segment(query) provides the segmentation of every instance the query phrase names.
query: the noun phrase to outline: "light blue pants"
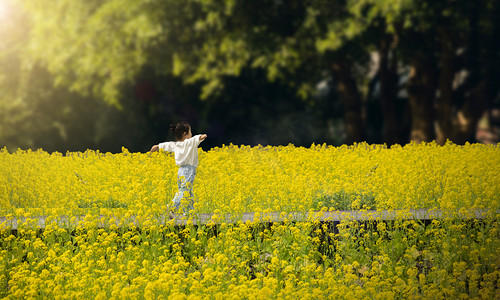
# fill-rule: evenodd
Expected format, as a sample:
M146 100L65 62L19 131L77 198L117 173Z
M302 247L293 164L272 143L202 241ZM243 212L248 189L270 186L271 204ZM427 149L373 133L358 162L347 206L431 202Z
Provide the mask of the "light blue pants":
M184 214L189 212L189 211L195 209L193 205L194 201L193 186L196 173L196 167L189 165L184 165L179 167L178 174L178 191L175 196L173 200L174 208L174 212L178 212L182 204ZM181 201L183 199L188 201Z

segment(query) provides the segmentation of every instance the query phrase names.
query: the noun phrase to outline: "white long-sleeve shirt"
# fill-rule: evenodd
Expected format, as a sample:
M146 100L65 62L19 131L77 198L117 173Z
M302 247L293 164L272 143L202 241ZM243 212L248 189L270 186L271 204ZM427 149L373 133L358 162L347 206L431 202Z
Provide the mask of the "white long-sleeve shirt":
M202 140L200 139L201 135L196 135L192 137L181 142L165 142L158 145L161 150L165 151L174 152L176 165L180 166L185 165L190 165L196 167L198 166L198 147Z

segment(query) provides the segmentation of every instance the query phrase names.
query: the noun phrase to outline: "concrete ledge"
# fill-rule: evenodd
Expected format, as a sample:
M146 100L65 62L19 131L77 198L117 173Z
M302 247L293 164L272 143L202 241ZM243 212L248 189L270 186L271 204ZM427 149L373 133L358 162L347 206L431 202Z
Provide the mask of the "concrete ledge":
M324 222L359 221L387 221L399 219L402 220L430 220L448 218L471 219L483 219L489 217L499 218L500 210L473 210L447 211L432 209L410 209L408 210L385 210L351 211L303 212L246 213L234 215L228 214L223 215L211 214L203 214L195 215L189 219L182 215L172 215L172 218L167 215L158 216L147 219L132 216L125 220L120 217L101 216L97 217L94 216L92 220L98 228L121 227L142 226L149 220L150 225L171 225L184 226L188 224L201 225L219 224L224 223L252 222L257 221L262 223L315 221ZM38 216L26 218L24 217L18 219L14 218L0 217L0 229L5 228L16 230L20 227L41 229L45 229L48 225L56 223L61 227L66 227L75 228L84 224L86 216L74 216L70 217L64 216L57 217Z

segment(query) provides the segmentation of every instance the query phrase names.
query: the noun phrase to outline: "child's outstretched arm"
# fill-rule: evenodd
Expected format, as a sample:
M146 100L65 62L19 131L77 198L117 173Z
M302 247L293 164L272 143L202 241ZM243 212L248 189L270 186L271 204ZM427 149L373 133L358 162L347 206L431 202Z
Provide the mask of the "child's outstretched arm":
M159 151L159 145L155 145L151 148L150 152L154 152Z

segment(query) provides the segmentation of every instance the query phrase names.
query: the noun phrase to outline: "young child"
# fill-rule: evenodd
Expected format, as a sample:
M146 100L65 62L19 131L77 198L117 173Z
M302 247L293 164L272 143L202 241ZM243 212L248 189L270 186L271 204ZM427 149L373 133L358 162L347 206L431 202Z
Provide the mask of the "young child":
M176 124L170 125L170 130L173 132L176 142L165 142L153 146L150 151L153 152L161 150L165 151L174 152L175 156L175 163L179 166L178 175L178 191L173 199L174 211L175 212L179 211L181 201L186 191L190 194L186 213L193 209L193 197L194 199L193 188L194 180L196 173L196 169L198 165L198 147L201 142L206 139L207 135L204 134L192 136L191 127L187 122L182 121Z

